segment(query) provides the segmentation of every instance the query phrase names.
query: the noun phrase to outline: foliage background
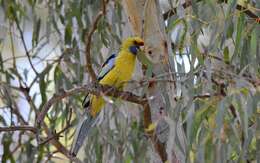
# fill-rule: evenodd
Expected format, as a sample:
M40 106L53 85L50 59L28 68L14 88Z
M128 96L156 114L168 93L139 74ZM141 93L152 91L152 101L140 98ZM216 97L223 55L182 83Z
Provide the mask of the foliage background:
M259 20L260 3L256 1L238 1L234 0L222 1L173 1L161 0L156 4L160 6L159 14L163 20L161 25L166 31L166 38L170 40L173 51L167 56L172 62L173 71L169 74L158 74L150 75L151 65L146 70L142 69L143 59L138 63L134 77L126 89L140 96L146 93L148 83L152 81L157 83L174 85L173 96L163 93L170 100L175 102L174 107L169 101L165 101L166 106L162 113L153 113L153 122L164 120L169 124L164 142L168 158L175 154L178 162L260 162L260 96L259 89L260 81L259 77L260 73ZM96 17L102 9L102 2L93 0L63 1L55 0L51 1L43 0L0 0L0 98L0 138L1 142L0 153L2 162L28 162L57 162L73 160L69 155L64 154L64 148L69 150L73 137L75 127L82 111L81 103L85 93L80 93L66 98L55 103L50 110L44 120L46 126L41 130L36 132L36 116L52 96L85 84L91 81L89 74L86 68L86 44L85 35L91 30ZM121 100L108 100L107 108L103 111L99 123L87 140L76 161L91 162L160 162L160 158L145 131L143 123L143 110L141 106ZM120 43L125 38L134 34L131 28L131 24L128 20L129 15L125 11L126 1L109 1L106 7L107 11L105 15L100 18L93 34L90 52L93 69L97 73L106 57L119 50ZM145 52L151 61L148 65L157 62L158 57L154 57L148 54L149 49L145 48ZM174 79L168 80L172 74Z

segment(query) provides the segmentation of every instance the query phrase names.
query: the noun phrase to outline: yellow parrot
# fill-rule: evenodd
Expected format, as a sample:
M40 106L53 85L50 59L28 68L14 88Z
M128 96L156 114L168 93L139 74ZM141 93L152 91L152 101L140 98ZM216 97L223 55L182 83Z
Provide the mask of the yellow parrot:
M139 37L130 37L125 39L122 44L120 50L118 54L112 54L104 63L100 72L98 76L98 80L101 85L107 85L112 86L121 90L125 85L131 78L135 68L136 56L140 48L140 46L144 46L144 41ZM105 104L105 101L102 96L89 95L85 97L83 102L84 112L82 120L80 121L77 129L75 135L71 150L71 155L76 156L86 137L90 130L95 124L98 115Z

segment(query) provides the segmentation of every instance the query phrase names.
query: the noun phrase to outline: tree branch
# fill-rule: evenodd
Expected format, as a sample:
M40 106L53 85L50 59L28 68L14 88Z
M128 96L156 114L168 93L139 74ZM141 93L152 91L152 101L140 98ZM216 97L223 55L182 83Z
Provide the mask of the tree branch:
M71 125L67 125L66 127L57 133L56 132L50 137L48 137L44 140L38 143L41 145L43 145L49 142L50 140L59 138L60 137L62 136L59 136L69 128L73 126Z
M32 126L22 125L24 126L16 126L4 127L0 127L0 132L5 132L20 131L29 131L35 133L36 133L36 128Z
M74 95L80 93L90 93L99 96L105 95L115 97L120 98L127 101L143 105L144 104L148 101L147 100L143 98L133 94L129 92L118 91L118 90L112 87L108 86L102 86L98 84L89 84L82 86L78 87L65 91L60 91L62 92L58 94L54 94L47 102L43 107L41 111L38 115L37 118L37 122L39 126L42 122L45 116L52 105L57 102L66 97Z
M93 81L96 81L97 79L97 77L92 67L91 58L90 50L91 48L91 44L92 36L96 30L97 29L97 25L99 21L106 13L106 6L109 1L110 0L103 0L102 3L103 3L102 6L101 10L97 15L94 20L92 25L89 31L85 36L85 43L86 47L85 50L86 66L87 70L91 77Z

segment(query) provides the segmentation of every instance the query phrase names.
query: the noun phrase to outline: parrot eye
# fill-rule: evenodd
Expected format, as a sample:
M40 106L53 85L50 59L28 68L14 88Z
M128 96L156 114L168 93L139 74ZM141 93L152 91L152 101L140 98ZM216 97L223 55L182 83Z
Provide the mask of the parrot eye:
M134 45L138 45L137 41L135 39L134 41Z

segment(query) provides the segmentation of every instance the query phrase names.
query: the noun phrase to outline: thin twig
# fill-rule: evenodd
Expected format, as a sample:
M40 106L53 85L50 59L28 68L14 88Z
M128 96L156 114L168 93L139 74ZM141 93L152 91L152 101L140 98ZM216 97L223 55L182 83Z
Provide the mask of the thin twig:
M40 75L39 74L36 70L35 67L34 67L30 57L30 55L27 47L26 44L23 34L23 32L19 24L19 22L16 15L14 16L16 25L20 34L20 38L21 36L22 43L24 47L26 55L28 59L30 65L34 72L35 72L36 76Z
M47 126L43 121L42 125L44 129L44 130L48 137L53 137L54 137L54 138L50 140L50 143L55 146L58 151L63 154L69 159L72 161L76 162L77 163L81 163L81 161L77 158L72 156L67 148L58 141L55 136L53 136L53 134L48 128Z
M0 86L5 86L15 90L20 91L20 88L16 86L14 86L6 82L2 81L0 81Z
M36 128L32 126L22 125L24 126L16 126L4 127L0 127L0 132L5 132L20 131L30 131L34 133L36 133Z
M59 64L65 55L66 53L70 52L71 49L68 50L70 51L65 50L60 56L51 63L49 64L51 65L55 65L53 64L58 63ZM39 76L35 76L35 77L29 85L28 89L29 88L30 90L32 86L37 82L41 75L38 75ZM45 71L41 72L42 75L43 72Z
M23 117L20 112L16 103L13 99L14 98L10 98L11 102L11 104L7 106L11 109L11 110L17 117L18 121L22 123L21 124L25 125L29 125L28 124ZM18 87L12 86L9 84L5 82L0 81L0 86L3 86L4 89L3 89L8 96L11 97L11 95L9 91L5 87L11 88L16 90L20 91L20 88Z
M40 142L39 141L39 145L43 145L47 143L51 140L55 138L56 139L58 139L59 138L61 134L71 127L73 126L70 124L68 125L63 129L57 133L53 134L52 136L47 138L47 139Z

